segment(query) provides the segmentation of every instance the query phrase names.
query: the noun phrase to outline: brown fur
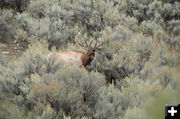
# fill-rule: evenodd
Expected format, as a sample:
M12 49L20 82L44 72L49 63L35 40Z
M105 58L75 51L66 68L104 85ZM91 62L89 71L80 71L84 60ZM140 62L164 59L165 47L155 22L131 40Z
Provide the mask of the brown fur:
M81 60L82 58L83 66L85 66L89 65L94 58L95 52L95 50L94 52L92 48L88 48L88 51L82 55Z

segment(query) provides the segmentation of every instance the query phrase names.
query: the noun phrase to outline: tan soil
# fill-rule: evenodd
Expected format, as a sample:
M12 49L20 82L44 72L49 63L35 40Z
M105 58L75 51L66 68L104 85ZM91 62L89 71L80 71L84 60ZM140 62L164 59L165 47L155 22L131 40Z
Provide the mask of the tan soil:
M0 55L3 55L9 58L13 58L13 59L21 56L25 49L21 46L20 47L19 43L11 43L5 44L0 42Z

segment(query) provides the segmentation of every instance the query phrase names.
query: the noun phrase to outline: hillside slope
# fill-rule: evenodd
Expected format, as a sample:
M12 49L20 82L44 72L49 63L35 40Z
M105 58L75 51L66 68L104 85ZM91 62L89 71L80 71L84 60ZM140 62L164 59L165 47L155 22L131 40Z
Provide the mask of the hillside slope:
M179 92L180 56L180 2L177 0L90 0L15 0L0 0L0 103L0 118L11 119L60 119L64 118L81 119L130 119L134 118L143 119L157 119L164 118L164 104L173 103L178 103L180 98ZM81 33L78 40L84 42L101 38L104 44L101 51L96 52L95 57L89 66L82 68L65 65L60 62L48 61L46 55L53 51L66 51L75 50L86 51L73 41L80 30Z

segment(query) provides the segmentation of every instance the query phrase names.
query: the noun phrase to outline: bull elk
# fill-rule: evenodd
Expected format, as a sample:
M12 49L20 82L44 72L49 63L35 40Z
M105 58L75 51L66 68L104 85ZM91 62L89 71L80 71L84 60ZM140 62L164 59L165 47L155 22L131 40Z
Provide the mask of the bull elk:
M78 41L78 38L80 34L80 31L75 37L75 42L79 44L78 45L86 49L88 51L86 52L75 50L64 52L53 52L48 55L48 59L53 58L51 57L55 58L55 61L61 61L65 64L71 65L72 64L78 65L79 67L83 67L83 66L85 67L90 64L93 59L94 59L95 53L96 51L102 49L99 47L103 45L103 43L97 43L99 42L96 38L96 42L94 46L95 47L91 47L91 45L93 41L92 39L88 45L87 41L85 41L85 44L82 43Z

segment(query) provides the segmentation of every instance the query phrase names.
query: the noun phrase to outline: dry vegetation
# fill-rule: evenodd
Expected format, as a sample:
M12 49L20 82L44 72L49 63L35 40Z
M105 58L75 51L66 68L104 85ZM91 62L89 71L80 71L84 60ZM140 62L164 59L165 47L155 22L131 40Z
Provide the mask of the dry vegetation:
M180 4L179 0L50 0L0 0L0 96L0 119L85 119L130 119L134 118L141 119L157 119L164 118L164 105L167 103L178 103L180 98L180 88L179 84L180 70ZM96 53L94 60L85 68L80 68L76 66L69 66L65 65L61 62L47 61L45 56L53 51L84 50L74 43L74 38L79 31L81 31L80 41L89 41L101 37L105 44L102 50ZM6 51L12 55L16 55L16 59L7 56ZM10 44L19 45L11 49ZM18 53L12 49L18 49Z

